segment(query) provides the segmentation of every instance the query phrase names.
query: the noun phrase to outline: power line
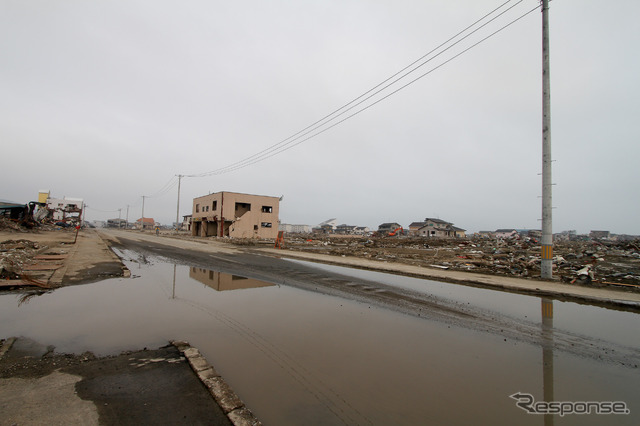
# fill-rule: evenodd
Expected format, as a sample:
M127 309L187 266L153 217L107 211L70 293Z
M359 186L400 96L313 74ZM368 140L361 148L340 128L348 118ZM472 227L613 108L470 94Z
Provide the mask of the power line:
M164 195L174 187L176 186L178 181L176 176L173 176L170 180L157 191L151 195L144 196L147 198L156 198L160 197Z
M496 16L434 56L370 95L365 96L373 91L451 41L495 12L511 1L510 0L484 16L427 54L358 97L318 121L286 139L258 153L230 165L211 171L199 174L186 175L186 177L200 177L216 175L232 172L265 160L290 149L327 131L377 104L411 85L462 55L525 17L540 7L537 6L475 43L438 65L398 88L385 95L379 99L325 128L330 123L395 84L434 59L452 48L512 9L525 0L521 0ZM345 108L358 100L363 99L350 107ZM332 119L326 119L334 115Z
M355 105L345 110L349 106L410 68L475 26L509 3L514 0L507 0L507 1L477 20L410 64L357 97L303 129L283 140L249 157L219 169L199 174L187 175L187 177L200 177L217 174L225 173L227 169L231 169L236 170L238 166L245 162L249 162L255 158L265 155L283 146L285 146L325 125L377 94L418 69L478 31L525 0L521 0L449 47L433 57L413 69Z

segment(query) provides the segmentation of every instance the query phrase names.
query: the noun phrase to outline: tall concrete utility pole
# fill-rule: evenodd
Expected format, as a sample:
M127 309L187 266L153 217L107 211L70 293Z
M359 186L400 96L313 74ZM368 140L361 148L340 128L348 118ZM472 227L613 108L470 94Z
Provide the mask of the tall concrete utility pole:
M178 177L178 189L177 204L176 223L176 232L179 228L179 214L180 198L181 178L184 176L182 175L177 175Z
M144 230L144 208L145 196L142 196L142 209L141 226L141 231Z
M542 135L542 229L541 270L541 278L546 279L552 279L553 240L552 223L552 171L551 148L550 97L550 68L549 45L549 0L542 0L542 10L543 36L542 40L543 60L543 112Z

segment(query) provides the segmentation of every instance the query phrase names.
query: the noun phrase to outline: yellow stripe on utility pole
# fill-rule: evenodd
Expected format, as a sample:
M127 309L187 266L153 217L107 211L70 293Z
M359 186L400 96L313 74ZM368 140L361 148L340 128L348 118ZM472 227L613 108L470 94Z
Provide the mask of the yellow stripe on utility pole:
M542 245L542 249L541 253L542 259L549 260L553 258L553 246L551 245Z
M553 318L553 302L550 300L546 299L542 299L542 306L541 304L542 310L542 317L545 318Z

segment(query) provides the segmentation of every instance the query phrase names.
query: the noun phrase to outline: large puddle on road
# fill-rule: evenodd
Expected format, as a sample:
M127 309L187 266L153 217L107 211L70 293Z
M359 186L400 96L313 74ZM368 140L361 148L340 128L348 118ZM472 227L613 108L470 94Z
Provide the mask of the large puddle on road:
M485 289L382 273L295 260L292 262L339 274L383 283L395 287L402 288L452 301L459 304L473 304L476 308L498 313L502 316L524 321L542 324L541 309L541 298ZM640 316L634 313L558 301L553 303L553 328L565 330L578 334L605 340L626 346L631 345L640 351Z
M155 258L136 264L136 253L124 252L134 278L106 280L98 283L65 288L19 303L18 295L0 295L0 337L25 336L63 352L82 352L88 350L101 355L163 345L171 339L185 340L198 347L252 410L266 425L426 424L638 424L640 404L638 367L624 366L517 341L491 334L449 325L350 300L210 270L171 264ZM640 319L638 315L528 297L397 277L352 270L372 280L402 286L427 286L435 293L505 315L535 317L550 340L558 327L573 328L596 339L609 338L637 348ZM532 394L536 401L625 401L631 415L569 415L552 417L525 413L510 396L518 392ZM618 330L610 322L620 321ZM588 321L585 327L574 324Z

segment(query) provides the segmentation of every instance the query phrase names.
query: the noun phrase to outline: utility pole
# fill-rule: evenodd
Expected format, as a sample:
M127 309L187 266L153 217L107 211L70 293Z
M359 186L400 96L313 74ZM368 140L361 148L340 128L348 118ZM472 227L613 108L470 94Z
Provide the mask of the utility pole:
M129 205L127 205L126 220L126 229L128 229L128 223L129 209Z
M119 222L118 220L119 226L117 227L121 228L121 212L122 208L120 208L118 209L119 213Z
M541 269L541 278L546 279L552 279L553 240L552 225L552 177L551 142L550 103L550 67L549 44L549 0L542 0L542 22L543 26L542 31L543 35L542 40L543 64L543 100L542 104L543 110L542 135L542 228Z
M184 176L182 175L177 175L178 177L178 187L177 204L176 223L176 231L178 231L179 227L179 213L180 199L181 179Z
M142 209L141 226L141 231L145 230L144 229L144 207L145 197L143 194L142 199Z

